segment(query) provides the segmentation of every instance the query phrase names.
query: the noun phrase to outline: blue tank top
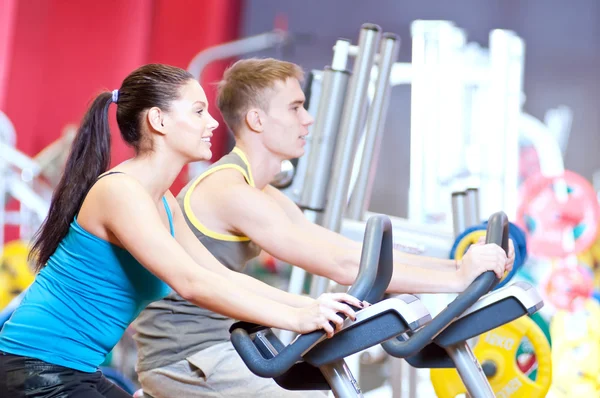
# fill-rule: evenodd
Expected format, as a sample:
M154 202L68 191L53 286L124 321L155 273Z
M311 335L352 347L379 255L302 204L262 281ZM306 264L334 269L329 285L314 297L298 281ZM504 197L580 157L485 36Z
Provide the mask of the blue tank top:
M20 305L0 333L0 350L11 354L36 358L46 362L86 372L95 372L108 354L119 341L127 327L150 302L161 299L171 292L171 288L142 266L128 251L85 231L74 218L67 234L29 288ZM168 216L171 233L174 237L172 217L166 198L162 199Z

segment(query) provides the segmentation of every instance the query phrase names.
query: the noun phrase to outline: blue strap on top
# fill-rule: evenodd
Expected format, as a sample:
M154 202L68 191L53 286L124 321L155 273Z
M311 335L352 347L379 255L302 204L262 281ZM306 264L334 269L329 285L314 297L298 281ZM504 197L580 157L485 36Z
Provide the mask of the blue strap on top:
M172 214L166 198L165 196L162 197L163 203L165 208L169 223L170 232L173 237L175 235L174 231L174 227L173 223Z

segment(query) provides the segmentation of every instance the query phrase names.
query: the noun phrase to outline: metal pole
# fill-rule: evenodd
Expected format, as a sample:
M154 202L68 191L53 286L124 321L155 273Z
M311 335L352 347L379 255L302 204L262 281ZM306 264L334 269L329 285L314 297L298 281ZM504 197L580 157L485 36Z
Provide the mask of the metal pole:
M403 398L403 392L404 370L404 359L389 357L390 365L390 381L392 393L392 398Z
M195 55L188 66L187 70L193 75L195 79L200 80L204 68L213 61L219 60L272 48L285 43L290 37L288 32L276 29L272 31L244 38L234 41L214 46L203 50Z
M355 146L355 139L364 119L364 101L366 97L369 80L376 48L380 35L380 27L373 24L364 24L361 29L359 40L360 51L355 60L352 76L349 83L348 98L344 106L340 131L333 164L334 169L329 188L323 223L324 227L336 232L340 231L342 216L347 203L348 184L351 170L352 156ZM311 285L311 296L315 298L326 291L328 282L326 278L314 276Z
M494 398L495 395L483 370L477 359L474 355L467 343L461 343L446 349L449 355L454 363L459 374L469 394L473 398Z
M466 193L461 191L462 192L452 192L452 206L453 226L454 236L456 237L462 233L466 228L465 201Z
M397 35L390 33L385 33L382 39L379 52L380 59L379 68L374 97L368 113L363 154L358 176L348 207L348 217L357 220L362 220L364 215L368 208L379 155L380 148L389 101L390 91L390 75L392 67L398 56L400 41Z
M336 398L362 398L363 396L362 392L352 374L349 370L344 360L340 360L320 367L319 368L325 378L328 382L331 388L333 393Z
M477 188L469 188L466 190L465 201L465 206L466 228L479 224L480 220L479 205L479 192Z
M501 177L482 179L481 192L481 209L484 214L492 213L491 208L504 210L510 219L515 218L517 206L518 154L519 125L522 103L523 78L525 43L514 32L505 30L493 30L489 36L489 61L490 65L489 96L489 116L485 119L486 137L485 144L481 154L482 162L481 169L482 175L494 176L501 169Z
M325 205L326 187L328 186L331 175L331 159L335 146L340 123L341 113L345 99L349 77L349 73L346 68L350 43L346 40L338 40L336 45L331 67L326 69L322 74L320 94L312 132L308 137L307 145L310 149L302 183L297 196L294 192L297 204L304 208L304 214L311 222L320 224L320 216ZM304 269L293 266L288 291L295 294L302 294L307 273ZM280 338L285 342L291 342L294 333L288 331L282 331Z
M436 198L435 194L439 187L438 179L439 175L439 160L430 143L439 141L439 134L442 129L439 125L441 95L440 68L448 51L441 52L441 37L448 37L455 27L453 23L448 21L430 21L416 20L411 25L412 46L411 69L411 105L410 128L410 180L409 189L408 220L420 223L427 223L428 213L435 207L437 212L442 207L437 205L440 198Z
M322 84L322 94L320 98L311 140L311 151L308 158L305 179L301 196L298 204L303 207L315 210L322 210L325 205L325 199L332 169L331 159L333 155L341 119L341 113L346 95L349 77L349 73L346 68L347 53L340 55L344 48L343 44L349 45L348 41L338 40L336 47L336 53L331 67L324 70Z

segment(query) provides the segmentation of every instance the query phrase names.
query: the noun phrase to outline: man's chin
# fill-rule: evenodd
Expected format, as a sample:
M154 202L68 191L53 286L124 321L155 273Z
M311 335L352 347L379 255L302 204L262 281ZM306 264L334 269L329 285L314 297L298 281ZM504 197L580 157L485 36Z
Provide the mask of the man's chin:
M295 155L289 159L287 160L295 159L293 158L298 158L302 157L305 153L306 152L304 147L297 151Z

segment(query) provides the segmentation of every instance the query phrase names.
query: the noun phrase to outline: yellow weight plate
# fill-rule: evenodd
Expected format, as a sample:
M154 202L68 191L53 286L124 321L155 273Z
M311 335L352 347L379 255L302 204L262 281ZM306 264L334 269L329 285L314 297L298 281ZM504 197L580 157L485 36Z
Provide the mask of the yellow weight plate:
M495 375L491 376L488 380L497 397L502 398L512 396L535 398L545 397L550 387L552 376L552 358L549 344L543 332L531 318L525 316L481 335L472 351L481 364L488 361L495 363L497 371ZM438 398L453 398L460 394L466 394L466 389L455 369L431 369L430 374L432 383ZM536 381L532 381L519 370L516 360L517 350L523 338L527 338L531 343L538 365Z
M461 260L465 254L469 247L469 246L478 242L480 238L485 236L487 231L485 230L477 230L471 232L466 235L461 239L456 247L455 256L456 260ZM506 277L508 273L505 273L501 281Z
M459 260L462 259L467 250L469 246L478 242L480 237L486 236L486 230L477 230L470 233L466 235L461 239L456 247L455 258Z
M4 244L2 257L0 260L0 281L3 281L0 285L0 309L7 305L10 300L28 287L34 281L34 275L29 266L27 259L29 251L27 244L21 241L12 241Z
M564 311L557 311L551 321L550 328L553 341L552 354L554 370L554 375L551 392L557 397L584 396L600 396L600 305L595 299L588 299L584 304L583 309L575 313Z

